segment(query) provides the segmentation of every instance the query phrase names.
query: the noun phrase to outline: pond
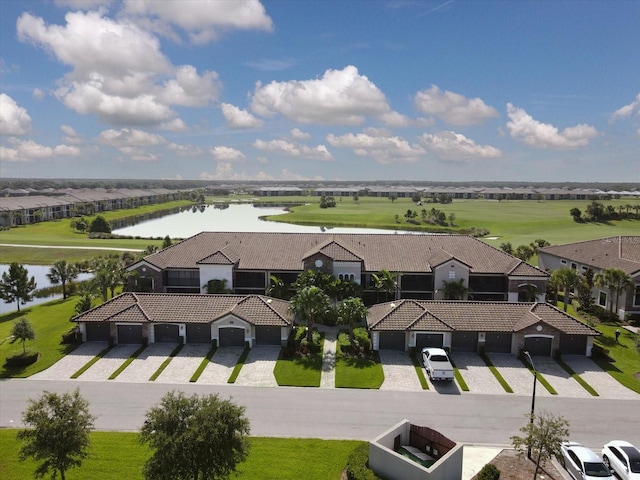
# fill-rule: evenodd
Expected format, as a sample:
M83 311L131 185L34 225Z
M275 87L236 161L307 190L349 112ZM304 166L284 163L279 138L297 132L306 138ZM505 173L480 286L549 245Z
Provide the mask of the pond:
M46 276L52 266L46 265L22 265L27 269L29 278L34 277L37 285L38 289L49 287L53 285ZM35 298L25 305L21 305L20 309L43 303L63 297L60 294L47 297L39 298ZM16 310L16 301L8 304L0 299L0 314L11 312ZM91 278L92 274L85 273L79 275L77 281L87 280L87 279ZM10 265L4 264L0 264L0 276L3 273L8 271Z
M266 232L289 233L377 233L388 234L409 232L384 229L341 227L329 227L307 226L263 220L259 217L284 214L286 210L282 207L266 207L249 204L211 205L190 208L176 213L171 213L163 217L144 221L135 225L114 229L112 233L149 238L164 237L168 235L172 238L187 238L204 231L215 232Z

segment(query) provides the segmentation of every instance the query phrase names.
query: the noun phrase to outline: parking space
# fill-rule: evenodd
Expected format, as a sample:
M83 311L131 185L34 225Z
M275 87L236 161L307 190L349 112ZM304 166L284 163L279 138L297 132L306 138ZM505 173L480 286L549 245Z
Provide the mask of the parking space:
M561 367L559 363L549 357L534 357L534 363L537 370L557 392L559 396L567 397L586 398L591 397L591 394L584 388Z
M618 382L588 357L580 356L563 356L563 360L573 371L579 375L591 386L598 392L599 396L603 398L620 399L631 399L640 400L640 395L633 391L625 387Z
M479 354L474 353L459 352L452 353L451 357L463 378L469 388L469 393L494 394L504 394L505 391Z
M161 365L177 345L169 343L153 343L146 348L127 368L118 375L114 381L129 382L139 383L148 381L149 379Z
M499 372L512 389L514 394L519 395L531 395L533 384L533 376L518 358L514 355L508 354L490 353L488 357ZM550 396L551 394L544 388L539 388L535 391L537 396ZM538 357L533 357L535 362Z
M199 384L226 384L237 362L243 351L243 347L219 347L214 355L200 376L197 382Z
M61 359L49 368L28 378L35 380L55 380L68 379L77 371L108 346L108 342L87 342L82 344Z
M251 349L245 362L235 383L236 385L247 386L274 387L277 383L273 372L281 349L281 346L268 346L255 346Z
M211 344L185 344L178 354L174 357L161 374L157 377L156 382L181 384L182 383L188 383L202 361L206 356L211 348Z
M142 345L136 344L123 344L121 345L116 345L99 360L81 375L77 378L80 380L87 381L104 381L108 380L109 376L115 372L122 364L128 358Z
M392 350L380 350L379 352L384 374L384 381L379 390L407 391L423 391L411 359L407 352Z

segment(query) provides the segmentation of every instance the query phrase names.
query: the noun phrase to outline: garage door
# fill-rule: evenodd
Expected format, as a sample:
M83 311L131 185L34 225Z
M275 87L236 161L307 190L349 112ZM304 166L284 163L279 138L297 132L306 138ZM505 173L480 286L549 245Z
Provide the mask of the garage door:
M157 343L177 343L179 340L179 326L171 324L158 324L154 326L154 341Z
M587 337L583 336L561 334L560 339L560 350L563 354L576 355L585 355L586 353Z
M477 332L470 332L458 331L453 333L452 338L452 351L463 352L476 352L477 350L478 335Z
M552 338L544 337L526 337L525 339L524 350L529 352L533 356L551 356L551 352Z
M219 328L219 346L244 346L245 341L244 332L244 328Z
M211 329L210 324L186 324L186 343L211 343Z
M489 353L510 353L511 351L512 334L504 332L487 332L485 338L485 351Z
M426 347L436 347L443 348L443 334L428 333L418 333L416 337L416 347L419 349Z
M281 345L281 327L275 326L256 326L256 345Z
M117 325L118 343L120 344L142 344L142 325Z
M109 341L110 335L110 324L105 322L95 323L85 323L87 341Z
M405 350L405 331L385 331L379 333L379 350Z

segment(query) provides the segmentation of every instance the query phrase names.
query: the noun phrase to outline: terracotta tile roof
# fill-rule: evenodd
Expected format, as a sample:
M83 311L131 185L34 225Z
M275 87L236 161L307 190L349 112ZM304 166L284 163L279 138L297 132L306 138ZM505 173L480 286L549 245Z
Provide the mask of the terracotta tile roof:
M562 245L557 245L541 248L540 252L549 254L599 269L612 268L618 268L631 275L640 273L640 236L619 236Z
M516 332L541 321L567 334L586 335L599 335L598 331L582 323L554 307L544 303L479 302L467 301L436 301L414 300L399 300L376 305L370 308L367 323L370 330L410 330L453 331Z
M136 293L126 292L99 306L72 318L75 322L95 322L106 321L115 322L188 323L207 323L218 319L231 313L253 325L266 325L283 326L292 324L293 315L288 312L288 302L259 295L219 295Z
M313 252L321 251L326 255L344 261L363 261L363 271L376 272L384 269L397 272L431 272L433 267L453 258L470 266L471 274L504 274L521 269L526 270L528 276L547 277L546 273L532 267L526 267L522 261L473 237L460 235L363 234L257 233L222 232L203 232L146 257L144 261L161 268L197 268L198 262L232 245L237 255L238 268L242 270L265 270L298 271L302 269L302 261Z

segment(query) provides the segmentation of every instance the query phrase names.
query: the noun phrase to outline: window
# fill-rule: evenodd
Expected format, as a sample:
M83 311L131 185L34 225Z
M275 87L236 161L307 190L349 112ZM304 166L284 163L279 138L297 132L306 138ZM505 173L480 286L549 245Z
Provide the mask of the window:
M567 260L562 259L560 262L562 265L567 265Z
M633 305L636 306L640 306L640 285L639 285L635 287L633 301Z
M572 270L576 270L577 268L577 264L572 262L571 264L571 268Z
M450 270L448 275L450 280L452 280L456 278L456 274L455 270Z
M599 294L598 300L598 304L601 306L606 307L607 303L607 296L606 292L602 292L602 290Z

